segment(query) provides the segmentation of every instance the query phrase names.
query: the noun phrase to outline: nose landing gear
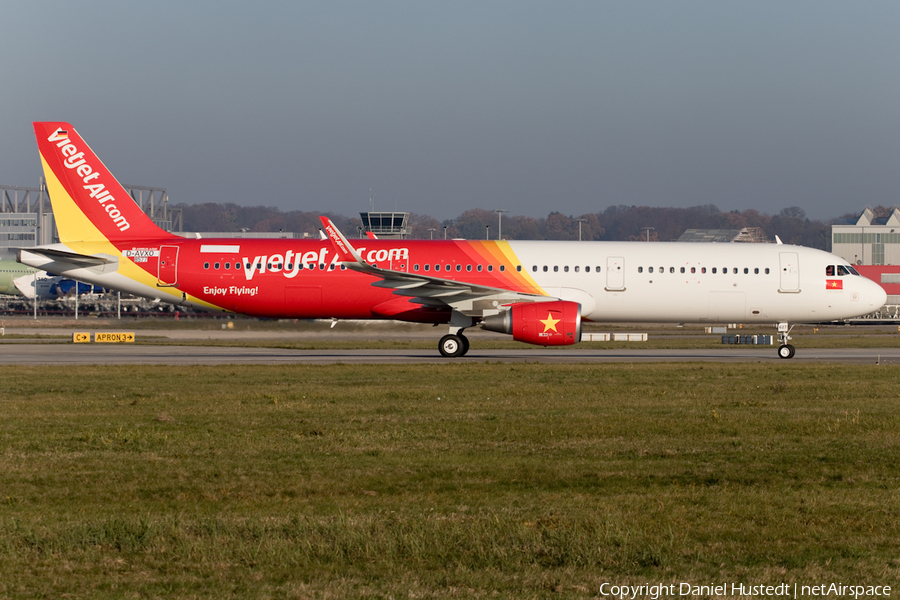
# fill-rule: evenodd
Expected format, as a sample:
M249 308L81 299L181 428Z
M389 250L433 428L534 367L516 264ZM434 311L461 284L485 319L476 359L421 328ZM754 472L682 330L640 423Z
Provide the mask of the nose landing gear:
M782 322L777 324L778 334L780 341L780 345L778 349L778 357L784 359L791 359L795 354L795 348L791 345L788 342L792 339L789 334L793 327L786 322Z

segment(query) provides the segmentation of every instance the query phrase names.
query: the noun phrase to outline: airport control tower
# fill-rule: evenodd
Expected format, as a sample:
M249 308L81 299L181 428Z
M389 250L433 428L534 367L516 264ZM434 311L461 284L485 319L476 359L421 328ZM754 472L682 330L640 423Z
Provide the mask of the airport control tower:
M362 231L374 233L378 238L389 239L402 239L409 234L409 229L408 225L409 217L409 212L361 212L360 215L362 223Z

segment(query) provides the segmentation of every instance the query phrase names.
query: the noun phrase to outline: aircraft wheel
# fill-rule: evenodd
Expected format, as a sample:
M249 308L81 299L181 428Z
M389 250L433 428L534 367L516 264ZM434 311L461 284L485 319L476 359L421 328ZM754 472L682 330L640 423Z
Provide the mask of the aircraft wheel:
M788 359L792 358L795 354L795 349L791 344L787 344L779 347L778 352L779 357L783 359Z
M467 344L462 341L466 339L462 336L453 334L449 334L442 337L439 343L439 350L442 356L449 358L458 357L464 355Z
M470 345L469 341L467 337L461 334L458 336L461 338L463 345L463 350L460 356L464 356L468 353L470 346Z

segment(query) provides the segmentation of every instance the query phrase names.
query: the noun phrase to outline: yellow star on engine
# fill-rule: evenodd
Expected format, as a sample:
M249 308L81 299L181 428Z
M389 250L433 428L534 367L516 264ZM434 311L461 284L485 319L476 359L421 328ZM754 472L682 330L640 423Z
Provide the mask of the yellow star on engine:
M553 320L552 313L548 312L548 316L546 320L539 320L545 326L544 333L549 331L558 332L556 326L560 319Z

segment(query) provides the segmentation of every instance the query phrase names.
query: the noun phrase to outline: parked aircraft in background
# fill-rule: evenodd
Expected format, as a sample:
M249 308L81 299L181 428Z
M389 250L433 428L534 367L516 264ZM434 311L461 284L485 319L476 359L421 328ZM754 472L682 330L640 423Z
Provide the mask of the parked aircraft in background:
M12 250L0 251L0 294L17 296L22 295L22 291L16 286L16 281L25 278L33 280L36 273L40 273L40 270L17 262L17 252Z
M0 251L0 294L11 296L22 296L32 299L36 297L41 298L57 298L56 287L64 278L51 275L45 271L17 262L17 251L13 250Z
M22 296L26 298L56 299L75 294L76 281L68 278L49 274L45 271L19 263L17 259L17 251L0 252L0 294L12 296ZM78 294L98 294L107 292L104 288L87 283L78 282Z
M842 258L819 250L780 244L707 244L685 243L426 240L366 239L351 243L328 219L322 221L329 240L187 239L168 233L153 225L68 122L41 122L33 124L62 243L20 250L22 263L108 288L181 305L274 318L387 319L449 325L449 333L441 338L438 349L445 356L461 356L469 350L465 329L475 326L512 335L515 340L549 346L579 343L583 320L610 322L671 322L777 324L781 342L777 355L788 359L795 354L789 338L790 323L831 321L862 315L880 308L886 300L884 289L860 275Z

